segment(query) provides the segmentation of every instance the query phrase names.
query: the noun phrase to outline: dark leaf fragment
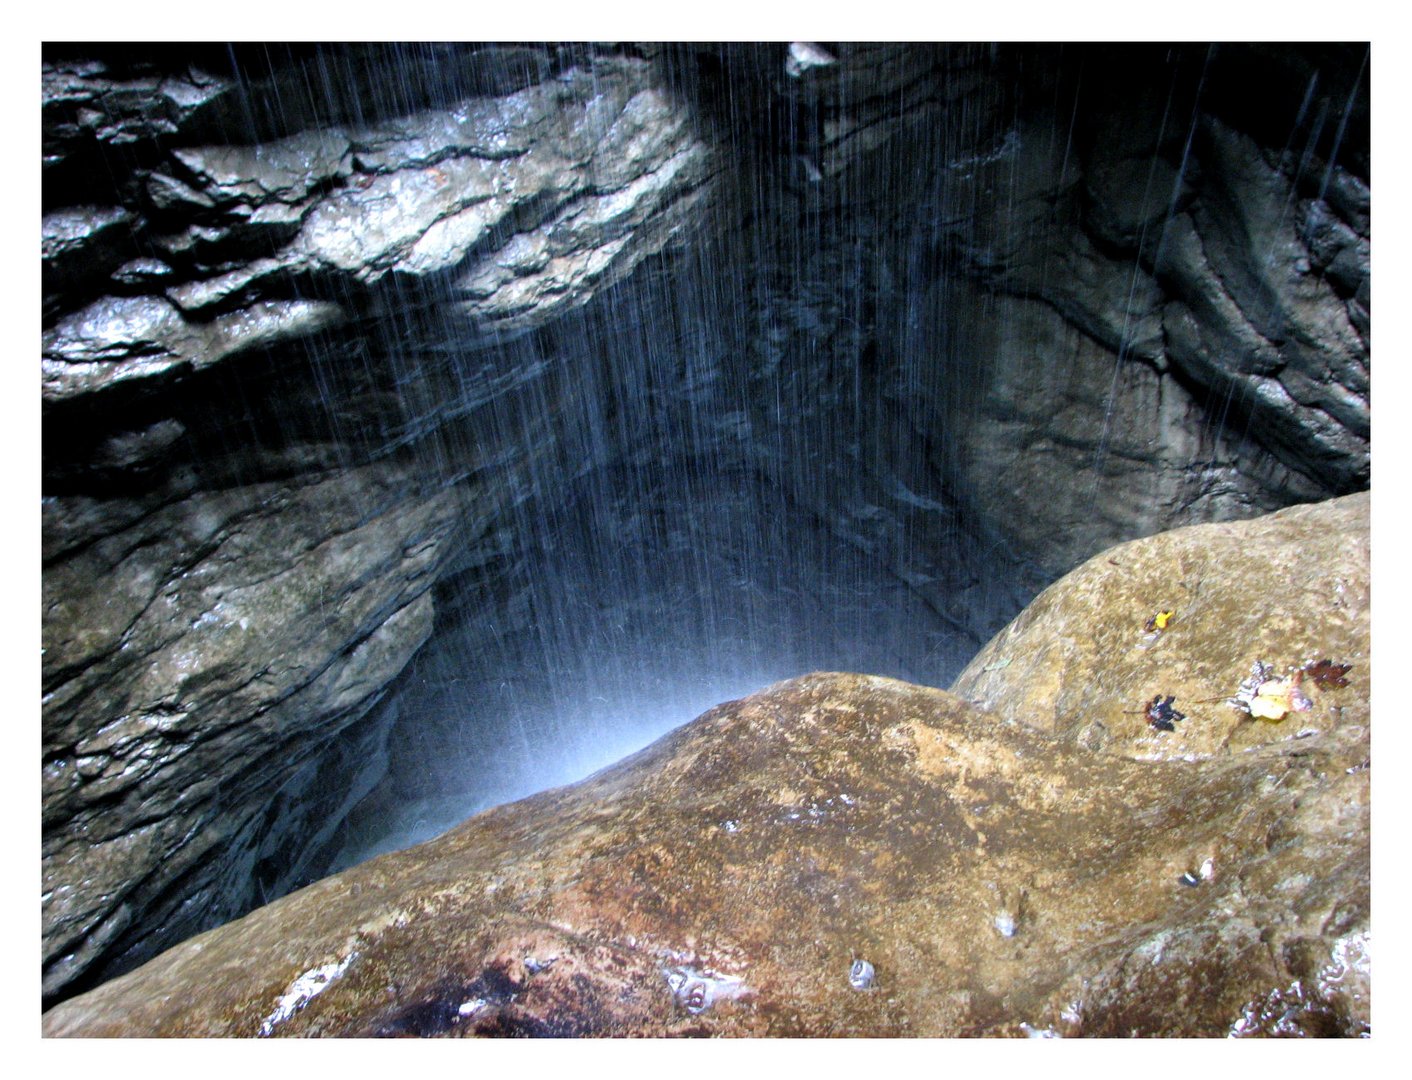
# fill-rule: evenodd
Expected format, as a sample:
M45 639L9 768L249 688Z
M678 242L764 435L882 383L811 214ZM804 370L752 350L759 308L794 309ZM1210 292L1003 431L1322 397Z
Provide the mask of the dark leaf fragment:
M1171 732L1175 732L1175 722L1185 720L1185 715L1173 708L1174 695L1167 695L1164 700L1161 694L1157 694L1146 708L1145 715L1150 725L1157 730Z
M1345 677L1352 666L1348 664L1336 664L1328 659L1324 659L1308 664L1303 669L1306 674L1311 677L1320 689L1327 689L1348 686L1348 681Z

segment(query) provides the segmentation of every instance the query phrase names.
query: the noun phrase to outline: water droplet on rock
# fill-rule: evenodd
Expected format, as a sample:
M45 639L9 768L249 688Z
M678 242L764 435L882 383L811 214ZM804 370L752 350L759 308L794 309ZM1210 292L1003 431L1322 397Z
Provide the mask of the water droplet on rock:
M855 990L866 990L872 988L875 978L875 970L872 964L865 960L857 959L852 964L849 974L849 983Z

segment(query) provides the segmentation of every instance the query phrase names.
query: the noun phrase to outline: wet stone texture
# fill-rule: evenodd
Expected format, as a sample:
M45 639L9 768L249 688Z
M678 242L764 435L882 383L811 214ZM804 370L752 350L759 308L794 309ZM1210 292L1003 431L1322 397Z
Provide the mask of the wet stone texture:
M53 558L44 577L45 630L43 915L46 994L106 958L105 949L143 959L184 936L249 908L256 894L254 829L276 792L292 780L323 742L358 719L432 631L433 603L429 591L460 507L450 492L419 493L404 469L386 464L334 473L315 483L259 483L157 505L130 500L126 525L92 543L50 530ZM282 820L265 825L274 845L319 828L319 799L301 813L285 805ZM229 844L240 854L226 862L210 856ZM303 606L310 593L322 599L313 616Z
M1349 493L1368 484L1369 201L1366 46L1055 46L596 43L591 45L46 44L42 61L42 371L44 503L44 993L52 1002L319 872L318 841L405 740L352 727L383 724L428 633L519 623L531 593L517 580L572 495L610 522L644 519L641 492L688 520L691 477L719 503L724 475L747 475L909 590L937 631L908 626L943 682L1043 584L1120 539ZM688 539L760 537L760 522L731 513ZM812 542L797 535L754 564L802 561ZM711 605L736 617L731 579L712 578ZM531 653L508 677L554 666ZM840 590L856 583L830 561Z
M96 393L123 382L199 369L268 342L313 336L361 305L355 288L342 304L298 302L300 280L325 278L349 288L399 274L405 282L454 273L448 301L467 315L464 337L524 332L583 302L685 229L711 171L708 149L694 137L680 107L654 82L646 60L603 59L601 71L568 70L561 79L497 99L475 98L368 126L305 131L257 145L185 146L137 178L152 218L148 262L167 286L163 296L105 297L83 306L80 297L102 280L92 263L103 258L120 283L137 269L107 234L131 216L119 208L57 211L45 217L46 307L55 317L44 338L44 394L51 403ZM45 70L52 138L80 136L59 120L78 84L97 96L107 85L101 66L50 64ZM164 101L155 88L141 84L155 112Z
M1362 1035L1369 1025L1368 499L1364 494L1239 524L1198 526L1112 549L1054 585L983 652L950 692L857 674L812 674L723 705L588 781L480 814L435 841L361 865L176 947L139 969L48 1012L47 1035L298 1036L641 1035L905 1036ZM1280 671L1322 657L1347 665L1346 687L1304 680L1310 707L1277 721L1251 719L1227 703L1258 658ZM1185 715L1170 732L1153 730L1141 712L1158 693ZM1165 609L1175 613L1154 639L1143 623Z

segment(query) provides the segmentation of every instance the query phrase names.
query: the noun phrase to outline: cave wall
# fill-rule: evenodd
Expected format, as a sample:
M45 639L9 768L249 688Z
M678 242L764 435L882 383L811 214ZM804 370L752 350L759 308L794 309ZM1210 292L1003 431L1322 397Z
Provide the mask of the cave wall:
M834 183L795 217L838 215L849 242L808 254L796 296L834 280L833 310L819 313L855 371L858 357L874 358L874 385L916 437L969 520L1053 578L1113 542L1179 525L1250 514L1366 487L1368 480L1369 213L1365 49L1329 47L1324 53L1269 48L1125 46L952 54L897 95L904 109L865 95L853 108L881 118L822 119L813 142L795 137Z
M1368 486L1369 219L1366 50L1362 47L454 46L49 48L43 85L44 813L45 994L68 994L296 883L329 827L385 768L390 686L432 633L448 594L503 604L520 531L585 473L651 454L665 432L686 432L717 466L745 469L894 571L977 646L1044 582L1110 543L1180 524L1237 517Z

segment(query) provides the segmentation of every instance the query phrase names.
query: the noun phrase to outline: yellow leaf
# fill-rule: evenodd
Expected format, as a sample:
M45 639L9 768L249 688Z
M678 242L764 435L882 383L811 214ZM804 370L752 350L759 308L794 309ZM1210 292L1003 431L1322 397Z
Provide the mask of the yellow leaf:
M1308 711L1313 705L1299 687L1298 681L1287 678L1274 678L1261 683L1250 701L1249 712L1252 717L1277 721L1283 719L1290 711Z
M1266 693L1266 688L1271 685L1268 683L1261 687L1260 692L1250 701L1250 716L1275 721L1282 719L1289 712L1288 696L1281 697L1277 692Z

